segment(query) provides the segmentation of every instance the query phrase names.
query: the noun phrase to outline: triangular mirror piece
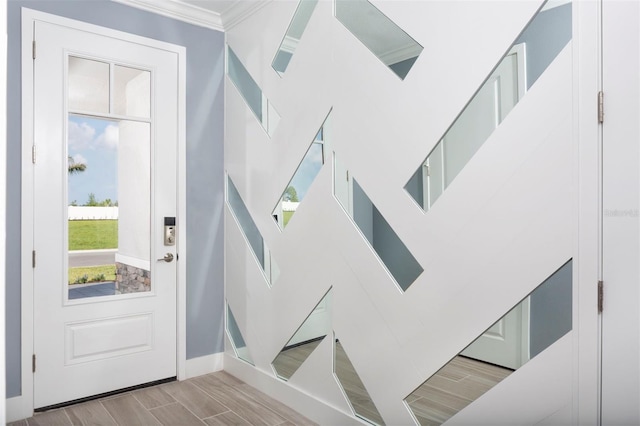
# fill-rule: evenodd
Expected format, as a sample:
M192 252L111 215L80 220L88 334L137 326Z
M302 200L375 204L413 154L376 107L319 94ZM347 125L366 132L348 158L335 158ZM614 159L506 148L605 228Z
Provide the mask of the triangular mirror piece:
M277 222L281 229L284 229L293 215L325 163L326 155L328 155L328 122L331 110L327 115L322 125L317 132L312 142L284 191L281 197L272 213L273 218Z
M335 338L335 357L334 368L335 374L351 405L357 416L365 420L374 424L381 425L385 424L374 403L351 362L339 340Z
M315 307L285 346L276 357L272 364L275 371L278 377L284 380L288 380L306 360L309 356L326 336L330 333L332 328L331 315L331 290L329 290L322 299Z
M227 313L226 330L231 341L234 347L235 352L238 358L243 360L253 365L254 364L248 348L233 314L229 305L227 303Z
M405 402L421 425L438 425L443 423L494 387L512 373L558 340L572 329L572 261L568 261L541 284L536 289L445 365L406 398Z

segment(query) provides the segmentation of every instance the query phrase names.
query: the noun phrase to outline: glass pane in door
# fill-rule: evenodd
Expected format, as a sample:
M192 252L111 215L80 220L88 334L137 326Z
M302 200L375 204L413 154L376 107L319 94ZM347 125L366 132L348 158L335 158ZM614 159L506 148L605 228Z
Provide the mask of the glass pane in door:
M68 275L68 299L77 299L140 292L151 291L150 252L150 123L123 120L117 121L70 114L68 121Z
M110 74L110 66L108 63L82 58L70 56L68 60L68 107L70 110L96 113L109 113Z
M114 114L133 117L150 118L151 72L123 66L114 65Z

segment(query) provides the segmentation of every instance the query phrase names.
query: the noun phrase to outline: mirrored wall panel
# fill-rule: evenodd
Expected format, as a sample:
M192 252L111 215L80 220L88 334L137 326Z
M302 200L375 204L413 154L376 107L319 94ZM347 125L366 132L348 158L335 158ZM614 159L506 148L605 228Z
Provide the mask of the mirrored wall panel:
M264 273L265 277L270 285L275 282L279 273L277 265L273 259L269 250L265 243L263 238L249 212L236 187L229 176L227 174L227 198L228 204L233 215L244 235L246 240L254 255L256 260Z
M281 75L285 72L292 57L317 4L318 0L300 0L300 1L284 37L271 65L277 73Z
M251 76L232 49L227 45L227 72L229 77L247 104L269 136L272 136L280 120L280 116L272 105L262 92L259 86Z
M488 391L513 372L550 346L572 329L572 261L569 261L542 283L527 297L501 318L479 337L407 397L405 401L421 425L437 425L443 423Z
M342 345L339 340L335 337L335 349L334 372L356 415L361 418L373 424L381 425L385 424L373 401L361 380Z
M239 328L235 318L228 303L227 302L227 307L226 328L228 335L231 341L235 352L237 357L253 365L253 361L245 341Z
M272 365L278 377L284 380L288 380L306 360L309 356L326 336L331 333L332 326L331 315L331 290L330 290L315 307L309 315L273 361Z
M571 39L572 33L572 3L547 3L534 17L513 44L447 131L405 186L406 190L424 210L428 210L435 202L479 149Z
M328 153L326 141L327 131L327 126L329 117L328 115L323 124L316 134L311 144L289 183L285 189L272 214L273 218L277 222L281 229L284 229L304 198L308 190L323 166Z
M406 291L409 287L424 270L354 178L350 174L347 168L339 161L334 152L334 195L351 218L395 281L402 290Z
M404 79L423 50L423 47L367 0L335 0L335 15L338 20L375 55L399 77Z

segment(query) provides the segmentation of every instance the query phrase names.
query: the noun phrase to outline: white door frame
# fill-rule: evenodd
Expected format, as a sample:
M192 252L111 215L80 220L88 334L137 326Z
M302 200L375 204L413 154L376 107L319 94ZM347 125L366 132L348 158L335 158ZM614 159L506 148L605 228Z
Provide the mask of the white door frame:
M178 165L177 235L176 243L177 251L182 259L186 259L186 111L186 51L184 47L38 11L22 8L21 60L22 66L22 135L21 234L21 375L22 391L18 401L13 401L11 417L28 418L34 414L34 379L32 371L32 358L34 343L34 288L32 260L34 216L34 189L32 155L34 121L33 88L33 22L42 21L94 33L176 53L178 57ZM180 381L186 377L186 270L184 261L177 263L177 376Z

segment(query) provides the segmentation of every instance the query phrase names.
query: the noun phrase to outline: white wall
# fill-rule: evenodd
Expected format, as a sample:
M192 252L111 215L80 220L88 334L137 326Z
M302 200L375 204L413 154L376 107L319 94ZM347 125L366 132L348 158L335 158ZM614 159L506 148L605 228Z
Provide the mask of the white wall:
M304 365L304 377L282 385L269 365L327 290L333 286L333 328L387 424L414 424L414 420L402 400L568 260L575 257L574 140L573 41L569 43L449 187L428 214L419 209L403 187L543 2L442 2L374 1L376 6L425 48L403 82L332 16L332 1L320 1L282 79L270 66L297 3L273 2L227 32L227 42L283 118L270 139L230 81L226 82L225 166L280 268L280 278L269 289L235 221L226 209L226 296L256 366L231 361L225 367L253 385L271 393L322 424L341 422L351 415L339 388L331 385L331 350L309 358ZM323 119L332 106L332 149L425 270L405 293L401 293L334 196L331 162L325 164L284 232L274 225L271 213ZM565 415L572 402L572 376L566 371L574 358L572 332L459 414L463 418L490 423L500 418L515 420L526 406L526 424ZM319 399L334 409L320 412L315 404ZM540 377L554 377L561 370L552 387Z
M150 128L149 124L129 121L119 121L118 163L118 254L116 261L134 265L131 259L136 259L135 266L150 270L150 213L151 157Z

